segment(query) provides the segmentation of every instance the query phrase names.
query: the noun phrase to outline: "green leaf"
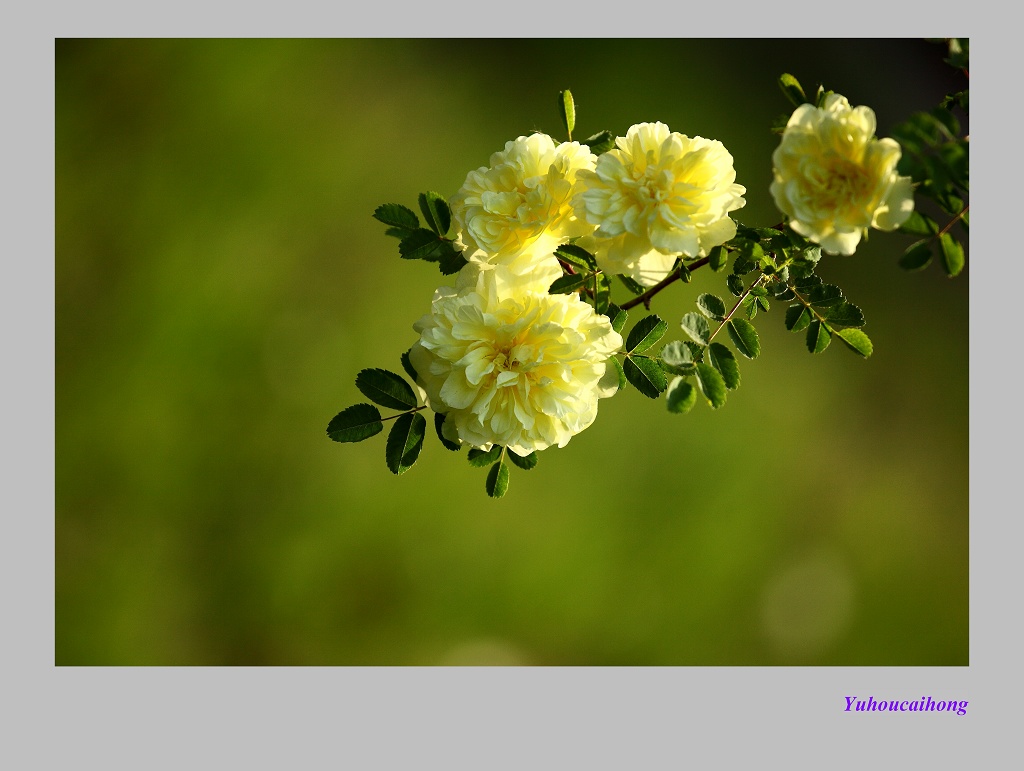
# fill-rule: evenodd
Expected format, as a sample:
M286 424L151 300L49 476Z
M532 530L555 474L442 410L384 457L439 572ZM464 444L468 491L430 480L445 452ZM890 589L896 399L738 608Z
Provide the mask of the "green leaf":
M929 242L925 240L921 240L910 246L898 261L899 266L903 269L909 271L920 270L928 266L932 259L932 250Z
M649 349L663 337L668 329L668 324L657 315L653 314L642 319L633 327L626 340L626 352L631 353L641 353Z
M660 357L662 368L675 375L691 375L694 370L694 365L692 353L689 347L681 341L671 341L663 347Z
M443 242L434 231L422 228L413 231L400 242L399 248L400 256L404 259L421 259L429 261L437 261Z
M570 91L567 89L559 92L558 101L559 113L570 140L571 142L572 132L575 127L575 109L573 97Z
M419 195L418 200L421 211L429 227L439 236L445 236L451 227L451 212L446 200L438 193L430 191Z
M327 428L327 433L330 439L339 442L359 442L381 432L383 428L380 411L373 405L362 403L347 408L331 419Z
M591 273L592 283L590 287L593 293L592 304L596 312L603 315L607 313L611 299L611 282L608 276L602 272Z
M621 391L626 386L627 382L623 367L619 360L613 356L608 359L608 360L617 371L618 380L617 391Z
M944 269L949 277L955 277L961 272L965 264L965 257L962 245L951 235L947 232L940 235L940 244L942 252L943 264Z
M720 245L712 248L708 255L708 265L713 271L718 272L724 270L727 264L728 253L724 246Z
M530 453L526 456L520 456L511 450L507 450L507 458L515 465L520 468L526 470L530 470L537 466L538 458L536 451Z
M725 404L727 393L727 387L723 378L719 371L711 365L704 362L697 364L696 370L698 386L713 409L717 409Z
M809 101L806 97L804 90L797 79L789 73L785 73L779 77L779 86L783 93L792 104L797 107Z
M696 303L698 307L707 317L717 321L722 321L726 313L726 307L724 301L715 295L708 293L703 293L698 296Z
M692 279L692 273L688 267L684 263L680 262L678 271L680 279L683 283L691 283Z
M650 398L658 398L667 387L667 378L660 366L652 359L644 357L627 357L623 365L623 370L628 381L634 385L641 393Z
M632 295L639 295L646 291L645 288L633 279L628 276L619 273L618 277L621 282Z
M588 251L576 245L567 243L561 245L556 248L554 253L557 258L568 263L585 272L591 272L596 269L596 259L594 255Z
M396 475L404 473L415 464L423 444L426 428L426 421L420 413L408 413L398 417L388 436L385 455L388 468Z
M410 355L411 349L402 354L400 358L403 368L415 384L418 379L418 375L411 362Z
M368 398L377 404L394 409L405 410L418 407L417 398L413 389L402 377L388 370L382 369L364 369L358 373L355 383L358 389Z
M713 342L709 345L710 362L719 371L728 390L735 390L740 385L740 376L738 362L731 350L721 343Z
M450 451L457 452L461 450L461 445L451 441L443 435L443 426L446 419L446 415L439 413L434 413L435 430L438 437L443 446Z
M474 467L484 467L494 462L500 457L502 449L501 445L493 445L490 449L486 451L476 448L471 448L467 455L470 465Z
M560 277L553 282L549 289L549 294L569 294L584 288L593 274L567 274Z
M806 344L809 351L816 354L824 351L828 346L831 340L831 334L829 328L816 319L808 325L806 340Z
M614 331L621 334L624 327L628 319L628 312L615 306L609 308L609 314L611 315L614 310L614 315L611 316L611 325Z
M829 307L824 315L825 319L829 322L831 326L859 327L864 325L865 319L862 310L857 306L847 301L842 302L842 303Z
M873 345L870 339L863 331L858 329L849 328L840 330L837 333L844 343L851 349L860 355L866 358L870 356L873 351Z
M754 327L749 321L739 318L735 318L728 323L728 332L735 346L740 353L750 359L756 358L760 352L759 338Z
M701 346L707 346L711 333L710 327L705 317L696 312L691 312L684 315L681 320L681 327L685 333Z
M451 275L457 273L467 264L468 264L461 251L456 251L452 245L448 242L442 242L441 254L438 260L439 268L442 275Z
M734 274L730 274L727 279L727 285L729 290L734 296L738 297L742 295L745 288L742 279L738 276Z
M809 309L805 306L801 304L793 304L787 310L785 320L786 328L791 331L795 332L800 331L806 328L812 319L812 315Z
M591 152L595 155L600 155L615 147L615 136L609 131L605 130L595 134L582 142L589 147Z
M496 498L501 498L506 494L509 484L509 470L507 465L503 462L499 461L492 466L488 474L486 481L486 490L489 497Z
M935 234L939 231L939 227L933 219L919 211L915 210L911 214L909 218L899 227L899 231L905 233L913 235L929 236Z
M384 224L408 231L419 229L419 220L415 213L407 207L397 204L391 203L379 206L374 212L373 217Z
M675 377L669 386L666 398L668 411L677 414L682 414L690 411L696 402L697 390L692 384L681 377Z
M829 284L823 284L814 288L807 294L807 298L811 305L817 308L826 307L840 303L844 301L844 297L842 291L837 285Z

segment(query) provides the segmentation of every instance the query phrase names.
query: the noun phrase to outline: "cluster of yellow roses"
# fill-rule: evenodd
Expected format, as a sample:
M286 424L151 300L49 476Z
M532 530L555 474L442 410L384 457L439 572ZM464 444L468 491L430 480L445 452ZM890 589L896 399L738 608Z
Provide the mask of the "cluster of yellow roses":
M643 286L653 286L671 273L679 258L698 258L735 237L737 228L729 214L744 206L746 189L737 183L732 157L720 141L684 136L657 122L634 125L599 157L578 141L558 143L541 133L512 140L490 158L490 165L471 172L450 203L459 245L467 262L452 285L436 290L430 311L414 324L420 336L409 355L432 410L443 415L446 438L484 449L500 444L521 455L566 443L596 419L598 399L615 393L618 379L606 362L624 343L609 321L575 294L548 294L549 286L563 274L554 249L570 240L591 253L605 274L627 276ZM867 107L852 108L844 97L833 94L819 108L806 103L794 112L773 158L775 171L771 194L793 230L833 253L852 254L867 227L895 230L914 210L911 181L895 172L901 149L892 139L876 139L874 113Z

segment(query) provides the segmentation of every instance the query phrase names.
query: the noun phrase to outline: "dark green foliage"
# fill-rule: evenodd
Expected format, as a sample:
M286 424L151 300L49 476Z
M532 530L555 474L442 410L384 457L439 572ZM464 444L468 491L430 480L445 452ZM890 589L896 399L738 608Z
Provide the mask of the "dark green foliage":
M724 246L717 246L712 248L708 255L708 265L713 271L718 272L724 270L727 264L728 253Z
M358 373L355 383L358 389L368 398L377 404L394 409L406 410L418 407L418 401L414 391L408 383L400 376L388 370L382 369L364 369Z
M448 243L447 248L442 247L440 256L438 260L440 272L444 275L452 275L462 269L467 263L461 251L456 252L452 246Z
M443 425L447 416L440 413L434 413L435 430L438 438L443 446L449 451L458 452L461 448L461 444L453 442L446 438L443 434Z
M740 375L738 362L730 349L718 342L712 342L708 349L711 364L719 371L728 390L735 390L740 385Z
M498 461L491 467L486 480L486 490L489 497L496 498L501 498L506 494L509 484L509 470L507 465L503 461Z
M680 279L683 283L691 283L692 279L692 274L690 270L684 263L680 263L678 270L679 275Z
M605 130L595 134L582 142L589 147L591 152L595 155L600 155L615 147L615 136L609 131Z
M711 365L703 362L696 365L696 373L698 386L712 408L717 409L725 404L727 393L727 387L721 373Z
M816 319L811 321L807 328L806 343L808 350L812 353L819 353L825 350L831 341L831 333L829 329L826 325Z
M536 467L538 460L538 456L536 452L532 452L525 456L520 456L509 449L507 452L508 459L516 466L524 470L530 470Z
M933 258L932 249L929 241L922 240L914 243L908 248L898 262L899 266L905 270L920 270L928 266Z
M502 451L502 447L498 445L493 445L490 449L485 451L477 448L471 448L468 453L467 457L471 466L476 467L484 467L496 461L500 456Z
M794 304L789 307L786 314L785 323L788 330L795 332L805 329L809 324L812 318L811 310L802 304Z
M639 295L646 291L644 287L628 276L619 273L618 277L621 282L632 295Z
M745 289L742 279L738 276L734 274L730 274L727 279L727 286L729 290L734 296L739 297L742 295Z
M759 338L753 325L748 320L734 318L727 325L729 335L733 343L741 354L751 359L756 358L760 352Z
M411 349L403 353L400 358L401 363L403 368L415 384L418 379L418 375L411 362L410 355Z
M792 74L784 73L779 79L778 83L783 93L786 97L794 106L798 106L809 101L799 81Z
M567 243L559 246L555 249L555 254L556 258L573 266L579 270L586 272L591 272L596 269L596 258L588 251L576 245Z
M451 224L451 213L447 201L437 192L426 192L419 195L418 200L419 206L428 225L438 236L445 236L449 231Z
M383 428L380 411L374 406L369 404L361 403L347 408L331 419L327 428L327 433L330 439L339 442L359 442L381 432Z
M590 274L580 274L566 274L561 276L553 282L549 289L549 293L554 294L569 294L585 287L591 277Z
M613 305L609 307L609 316L611 319L611 325L614 331L621 334L628 319L628 312Z
M829 322L830 326L859 327L865 325L865 319L863 313L859 307L844 300L841 302L833 305L825 309L824 316L825 320Z
M939 232L939 225L930 217L915 209L910 216L907 221L900 226L899 231L911 235L930 236Z
M419 228L419 222L418 218L414 212L408 208L399 204L390 203L379 206L375 211L373 215L375 219L400 231L411 231Z
M438 261L442 255L453 250L450 243L440 238L436 233L428 229L420 228L410 232L408 236L402 240L399 246L400 256L404 259L420 259L428 261ZM448 249L444 249L447 244Z
M667 402L667 408L669 412L680 414L690 411L696 402L697 390L692 384L680 377L673 380L673 382L669 385L666 398Z
M626 351L631 354L641 353L649 349L661 339L667 331L669 325L655 313L642 319L633 327L626 340Z
M623 369L626 379L643 394L651 398L657 398L667 387L667 379L664 372L655 360L645 357L627 357L623 365Z
M388 468L396 475L403 474L414 465L421 450L426 430L426 421L420 413L409 413L398 416L388 436L385 455Z

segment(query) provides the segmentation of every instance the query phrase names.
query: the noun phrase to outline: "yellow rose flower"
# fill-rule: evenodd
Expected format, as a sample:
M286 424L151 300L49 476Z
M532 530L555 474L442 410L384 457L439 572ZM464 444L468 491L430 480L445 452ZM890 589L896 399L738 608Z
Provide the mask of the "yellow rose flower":
M599 156L595 171L581 171L578 175L584 187L575 201L578 216L598 228L591 236L576 243L595 253L600 266L610 273L628 275L647 287L666 277L678 256L696 257L706 255L710 249L734 237L737 228L728 213L745 206L744 187L736 183L732 157L720 141L672 133L666 125L659 122L633 125L624 137L616 138L616 148Z
M614 392L604 380L607 358L622 347L623 340L606 319L573 294L548 295L547 288L560 274L557 264L540 263L532 275L514 275L504 266L469 264L461 271L454 287L441 287L435 292L431 311L413 325L420 337L409 353L432 410L446 415L445 427L454 426L460 439L472 446L488 449L492 444L506 446L521 456L556 445L561 447L596 419L598 399Z
M593 227L578 219L572 205L572 200L577 188L577 173L582 169L593 169L597 159L586 146L573 141L555 145L551 137L538 133L506 143L504 150L491 155L490 165L470 172L461 188L449 202L460 238L467 248L466 256L470 261L500 263L526 253L543 257L550 256L558 244L590 232Z
M786 214L793 230L820 245L826 252L851 255L870 226L887 232L894 230L908 219L914 208L911 178L898 175L896 168L902 150L896 140L875 138L876 120L873 110L865 106L851 107L847 99L839 94L828 95L821 109L806 103L796 109L787 123L780 145L773 153L774 177L770 189L779 210Z

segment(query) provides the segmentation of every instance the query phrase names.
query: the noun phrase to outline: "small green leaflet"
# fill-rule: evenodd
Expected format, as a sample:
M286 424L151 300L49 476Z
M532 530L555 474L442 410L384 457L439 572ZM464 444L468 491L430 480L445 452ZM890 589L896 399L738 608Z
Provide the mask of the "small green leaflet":
M622 365L615 356L608 358L608 361L612 367L616 370L617 378L617 391L621 391L626 386L627 382L624 370Z
M496 498L501 498L506 494L509 484L509 470L507 465L503 462L499 461L492 466L488 474L486 481L486 490L489 497Z
M701 362L696 365L697 382L701 391L713 409L718 409L726 403L727 387L721 374L712 365Z
M441 240L439 236L431 230L421 228L410 232L410 234L400 242L399 247L400 256L404 259L421 259L429 261L437 261L442 249L442 245L448 243Z
M955 277L961 272L965 264L965 259L963 247L956 239L947 232L940 235L940 244L942 252L943 264L945 271L949 277Z
M426 421L420 413L409 413L398 416L389 434L386 447L386 462L389 469L396 475L404 473L415 464L423 444L426 428Z
M445 236L450 228L451 224L451 214L448 204L440 194L435 192L420 193L418 200L421 211L429 227L439 236Z
M549 294L569 294L580 289L585 287L593 274L567 274L560 277L553 282L549 289Z
M630 332L626 341L626 349L629 354L641 353L649 349L661 339L667 331L669 325L657 315L653 314L640 320Z
M827 348L831 341L831 333L827 326L818 320L812 320L808 326L806 338L806 343L808 350L812 353L818 353L822 352Z
M740 385L740 376L738 362L731 350L721 343L714 342L709 345L710 362L719 371L728 390L734 390Z
M898 261L899 266L903 269L909 271L920 270L928 266L932 259L932 250L930 244L926 241L922 240L917 242L909 247Z
M652 359L640 356L635 358L627 357L623 365L623 371L628 381L634 385L641 393L650 398L658 398L667 387L667 378L660 366Z
M604 130L586 139L581 143L588 146L594 155L600 155L612 149L616 146L615 137L610 131Z
M391 203L379 206L374 212L373 217L384 224L404 230L415 230L419 228L419 221L415 213L407 207L397 204Z
M443 434L443 427L446 417L443 413L434 413L435 430L439 440L445 448L450 451L457 452L461 450L461 444L453 442L446 438Z
M939 230L938 224L930 217L920 212L915 210L905 222L899 227L899 231L905 233L912 235L929 236L936 234Z
M411 362L410 355L411 349L401 355L400 359L404 370L407 373L414 383L418 380L418 376Z
M364 369L358 373L355 383L358 389L368 398L377 404L394 409L405 410L414 408L418 406L418 400L413 390L402 377L388 370L382 369Z
M694 367L692 352L688 346L681 341L672 341L664 346L660 356L662 368L668 372L677 375L689 375L693 373Z
M784 73L779 79L779 86L785 96L791 101L794 106L798 107L804 103L809 101L806 97L804 90L797 79L792 75L788 73Z
M611 325L614 331L621 334L628 319L628 312L616 306L609 306L609 315L611 319Z
M596 269L596 259L593 254L582 248L573 244L566 243L559 246L555 249L555 257L570 264L583 271L590 272Z
M716 321L722 321L726 313L726 307L724 301L715 295L707 293L703 293L698 296L696 303L698 307L705 316Z
M677 377L669 384L666 399L666 405L669 412L680 414L690 411L696 402L697 390L694 386L682 377Z
M494 462L500 457L502 449L501 445L493 445L490 449L486 451L476 448L470 449L468 453L468 460L471 466L476 467L481 467L486 466Z
M339 442L359 442L381 432L383 428L380 411L374 406L369 404L361 403L347 408L331 419L327 428L327 433L330 439Z
M714 272L719 272L725 269L727 265L728 253L724 246L717 246L712 249L708 255L708 265Z
M838 330L837 334L848 347L860 355L866 358L872 354L873 350L873 344L866 334L862 330L851 328Z
M701 346L706 346L709 341L711 333L709 325L706 319L700 314L696 312L691 312L684 315L681 320L681 328L690 337Z
M570 141L572 137L572 132L575 127L575 109L573 97L570 91L567 89L559 92L558 101L558 105L560 116Z
M537 452L532 452L525 456L519 456L510 449L507 452L508 459L516 466L524 470L530 470L537 466L538 460Z
M751 359L756 358L760 352L759 338L753 325L745 319L737 318L730 321L727 326L729 335L737 349L741 354Z
M845 300L840 303L827 308L824 316L831 326L861 327L866 323L863 314L860 308Z

